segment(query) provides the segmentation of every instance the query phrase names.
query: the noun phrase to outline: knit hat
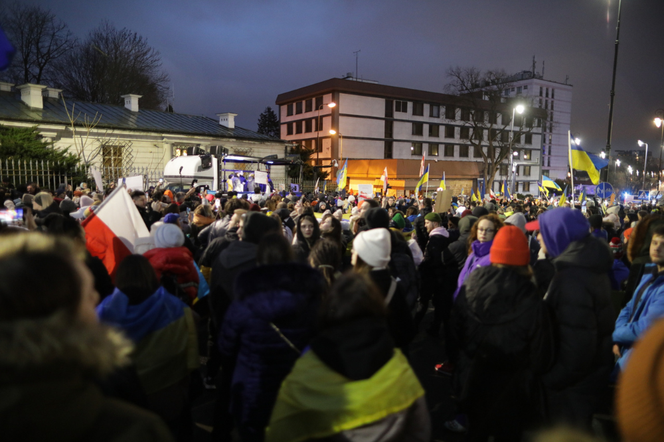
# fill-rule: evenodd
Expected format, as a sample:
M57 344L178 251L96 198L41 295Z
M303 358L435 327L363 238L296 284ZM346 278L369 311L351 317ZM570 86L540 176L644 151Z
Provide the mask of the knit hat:
M36 195L34 199L33 204L37 204L42 208L40 209L45 209L50 206L53 202L53 197L47 192L41 192Z
M474 216L471 210L467 209L461 213L461 218L465 218L464 217L473 215Z
M375 268L386 268L390 262L391 242L391 236L388 230L384 228L377 228L358 233L353 242L353 248L362 261Z
M166 224L173 224L178 225L178 221L180 217L179 214L173 213L169 213L164 216L163 221Z
M403 230L404 229L406 224L405 221L404 217L400 213L396 213L392 219L392 220L396 226L399 230Z
M425 215L424 219L433 222L438 222L436 223L442 224L442 219L440 215L439 214L434 212L431 212L426 215Z
M472 211L472 215L478 217L478 218L482 216L490 214L489 213L489 212L485 207L477 206L479 207L475 207Z
M69 214L78 210L77 204L73 201L69 199L64 199L60 204L59 206L65 216Z
M523 213L517 212L510 216L505 219L505 223L508 224L518 227L525 234L526 229L525 228L527 221L525 216Z
M380 208L371 208L366 212L365 217L367 225L369 229L382 228L389 229L389 216L387 210Z
M664 321L660 320L653 325L635 345L624 371L619 378L616 399L616 411L619 428L624 440L643 442L656 442L664 440L664 395Z
M525 234L518 227L509 225L500 229L496 235L490 250L490 259L491 263L515 266L525 266L529 264L530 260L530 253L527 240Z
M154 243L156 248L166 248L181 247L184 243L185 238L183 232L177 225L171 224L163 224L156 229L154 236Z
M618 259L623 256L623 251L622 247L623 245L619 237L613 237L610 242L609 245L614 258Z
M261 210L259 205L255 203L252 203L249 210L252 212L261 212Z
M260 243L260 241L265 234L275 232L281 231L281 225L277 220L260 212L248 212L245 216L242 231L242 240L248 242L256 244Z

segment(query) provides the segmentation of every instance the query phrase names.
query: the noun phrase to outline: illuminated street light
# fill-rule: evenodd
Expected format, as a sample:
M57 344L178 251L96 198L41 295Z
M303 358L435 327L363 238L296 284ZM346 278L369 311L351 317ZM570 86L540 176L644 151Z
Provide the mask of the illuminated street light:
M581 139L577 137L573 139L575 140L574 141L577 146L580 146L581 140Z
M599 156L601 157L599 158L605 159L606 157L606 153L603 151L601 151Z

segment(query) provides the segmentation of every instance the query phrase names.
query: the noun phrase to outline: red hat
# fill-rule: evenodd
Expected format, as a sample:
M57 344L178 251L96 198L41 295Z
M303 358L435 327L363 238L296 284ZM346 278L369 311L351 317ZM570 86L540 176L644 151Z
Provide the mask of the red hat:
M539 220L534 220L536 221L533 221L526 223L525 228L525 230L530 231L540 231Z
M490 262L496 264L501 264L515 266L527 266L530 261L530 252L525 234L516 226L507 225L501 228L496 235L490 250Z

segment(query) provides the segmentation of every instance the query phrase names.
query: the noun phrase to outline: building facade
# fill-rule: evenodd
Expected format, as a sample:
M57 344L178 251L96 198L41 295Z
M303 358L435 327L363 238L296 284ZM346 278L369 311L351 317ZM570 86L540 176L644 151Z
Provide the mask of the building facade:
M333 172L344 160L349 159L349 175L351 188L358 184L373 183L387 166L389 178L404 181L404 192L412 191L419 178L422 156L430 167L430 188L436 189L444 172L447 182L447 186L457 193L469 194L471 189L483 175L484 164L481 152L470 142L470 138L477 136L479 140L487 140L497 128L505 128L507 118L511 118L511 111L498 113L468 108L468 101L458 96L378 84L348 77L332 79L281 94L276 99L280 111L281 139L299 143L316 150L315 161L323 167L332 166ZM516 171L516 191L526 194L537 194L537 183L541 176L541 147L542 143L539 118L532 118L529 131L514 139ZM498 191L503 180L508 179L509 165L507 157L494 178L492 189ZM472 124L478 117L485 124L477 135ZM506 128L502 142L506 142L509 135ZM337 133L330 135L330 128ZM488 147L482 147L486 155Z
M40 85L28 84L16 87L8 83L0 83L0 124L7 127L36 127L43 138L51 142L56 149L68 149L85 163L122 176L134 169L148 170L163 174L165 164L178 153L185 150L216 153L224 147L231 154L265 157L271 155L284 156L286 149L284 141L236 126L234 120L236 113L218 113L218 121L209 117L140 109L138 95L124 95L125 106L90 103L63 99L59 90ZM285 182L285 167L275 167L272 171L272 182ZM103 176L104 181L114 181L116 176Z
M505 91L507 97L522 97L528 101L531 106L542 109L546 112L546 118L542 122L542 154L541 158L542 174L552 179L566 179L569 170L568 151L568 132L571 126L572 85L544 79L540 74L530 71L524 71L506 78L510 85Z

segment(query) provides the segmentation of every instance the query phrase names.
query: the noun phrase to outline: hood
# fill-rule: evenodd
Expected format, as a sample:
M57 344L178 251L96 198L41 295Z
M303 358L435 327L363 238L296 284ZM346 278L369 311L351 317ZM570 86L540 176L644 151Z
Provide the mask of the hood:
M570 243L568 246L560 255L553 259L553 263L558 270L568 267L573 267L582 268L594 273L607 273L612 269L613 263L613 256L606 241L597 238L592 235L588 234L584 239Z
M481 243L479 240L475 240L471 245L472 250L474 254L477 258L481 258L489 254L491 247L493 243L493 240L488 242Z
M507 223L517 227L523 232L526 233L525 226L527 221L525 216L523 213L517 212L510 216L505 219L505 223Z
M7 375L12 381L19 377L53 366L58 368L65 367L95 376L103 377L116 369L129 363L129 355L133 349L131 342L115 329L98 324L73 324L67 316L62 314L56 314L44 319L20 320L0 323L0 386L7 381Z
M539 216L538 220L542 237L549 255L554 258L560 255L572 242L581 240L590 235L590 226L587 220L581 211L568 208L558 208L546 212Z
M236 281L234 291L237 300L242 301L255 315L268 321L276 321L287 316L315 315L320 301L325 290L325 282L320 272L306 265L295 263L268 265L257 267L240 274Z
M429 233L429 236L433 236L438 235L443 236L447 238L449 237L449 233L446 228L442 227L438 227L434 229Z
M536 288L531 280L516 273L513 269L490 266L484 266L472 272L465 282L465 293L469 311L478 322L489 325L501 324L514 320L530 308L532 302L536 302L535 293ZM532 299L528 303L528 297Z
M470 215L468 215L460 219L458 226L461 235L467 234L470 232L473 225L477 220L478 218L474 216Z
M219 257L220 262L225 268L230 269L253 260L255 261L258 247L256 244L244 241L232 241L225 250L223 250Z
M389 334L385 320L380 318L363 318L323 330L318 336L313 339L310 345L312 351L329 367L338 373L352 380L369 379L392 358L394 351L394 343Z

